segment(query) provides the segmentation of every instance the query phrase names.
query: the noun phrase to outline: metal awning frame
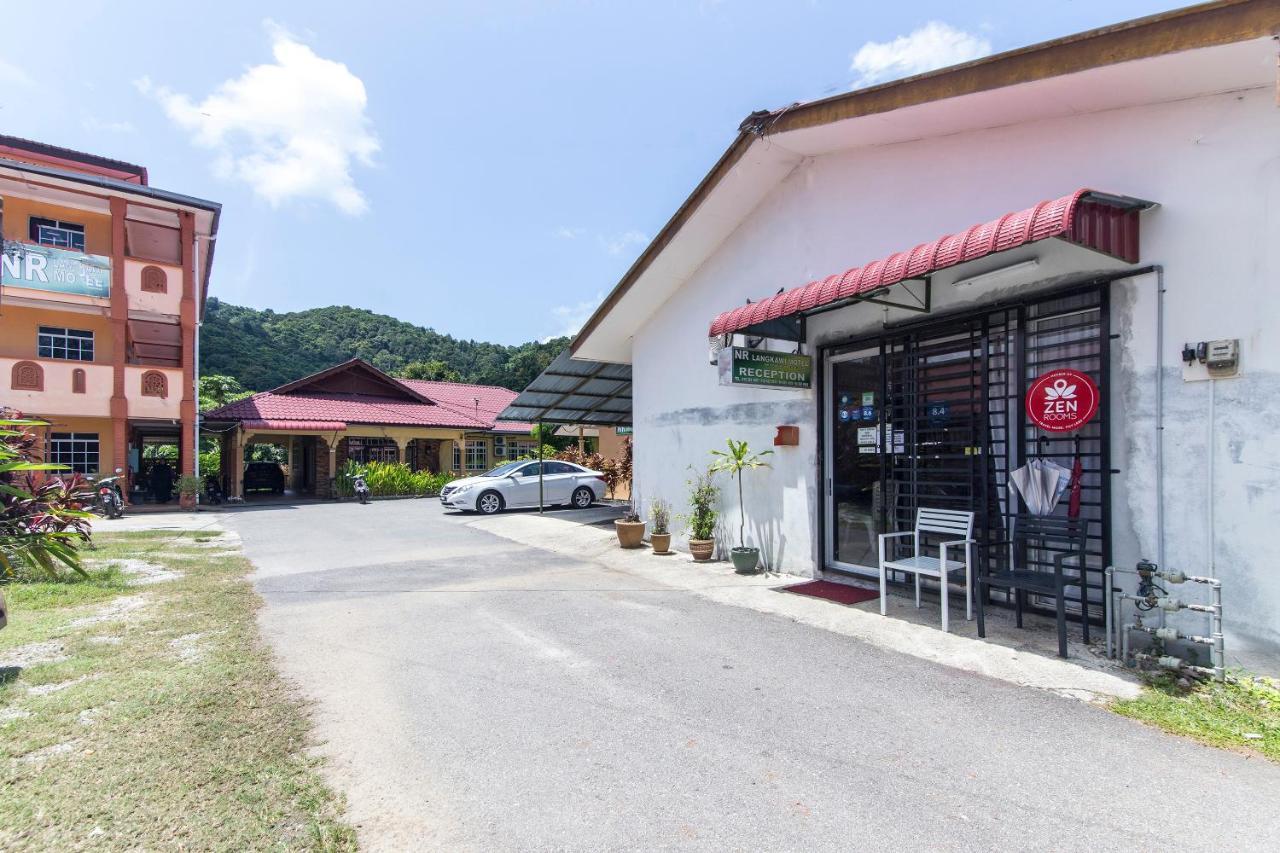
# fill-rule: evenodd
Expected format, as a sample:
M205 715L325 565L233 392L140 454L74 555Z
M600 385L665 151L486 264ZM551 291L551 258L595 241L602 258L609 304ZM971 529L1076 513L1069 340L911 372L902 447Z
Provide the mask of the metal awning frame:
M498 416L497 420L559 424L579 424L597 426L630 426L632 421L630 366L570 358L567 350L560 354ZM580 400L587 405L565 406L565 400ZM539 387L540 383L547 384L548 379L551 384L570 383L564 387ZM608 391L590 387L593 382L616 389ZM567 362L573 362L578 369L567 370ZM611 372L618 373L625 370L626 375L605 375Z
M917 313L928 314L932 309L932 275L920 278L906 279L893 285L853 296L847 299L813 308L809 310L745 327L733 333L748 336L805 343L807 334L805 319L808 317L860 303L870 303ZM894 288L900 286L908 301L895 301L885 298ZM918 284L917 293L905 285L911 283Z

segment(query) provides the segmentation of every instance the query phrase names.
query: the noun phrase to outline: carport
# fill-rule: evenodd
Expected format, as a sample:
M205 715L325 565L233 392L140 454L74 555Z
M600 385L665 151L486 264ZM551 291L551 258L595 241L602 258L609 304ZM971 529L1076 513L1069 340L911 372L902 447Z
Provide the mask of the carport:
M576 359L567 348L556 356L544 371L532 380L498 416L496 420L538 424L541 437L543 424L632 427L632 365ZM540 467L539 512L544 512ZM538 458L541 463L543 442L538 440Z

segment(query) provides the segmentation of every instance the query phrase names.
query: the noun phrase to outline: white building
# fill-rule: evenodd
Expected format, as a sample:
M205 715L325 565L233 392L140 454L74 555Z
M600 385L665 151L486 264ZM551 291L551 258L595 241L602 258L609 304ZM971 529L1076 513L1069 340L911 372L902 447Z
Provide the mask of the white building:
M572 345L575 358L633 365L636 482L640 495L684 505L685 479L731 436L774 451L771 468L747 475L748 536L771 568L806 576L874 570L876 532L907 527L918 505L967 507L979 515L979 539L997 539L1019 507L1006 488L1008 471L1039 455L1084 468L1080 517L1089 521L1091 586L1105 565L1131 566L1141 558L1223 580L1229 649L1280 646L1280 267L1280 113L1276 59L1280 6L1273 2L1219 2L1155 16L747 119L733 144L592 317ZM1023 394L1033 379L1056 367L1087 372L1103 392L1099 414L1077 433L1047 433L1027 421ZM794 389L723 385L711 358L725 343L810 355L812 386ZM1212 381L1194 347L1218 340L1238 341L1238 373L1226 365ZM894 256L976 224L992 223L928 255ZM782 425L798 426L798 445L772 447ZM723 511L737 516L737 493L725 489Z

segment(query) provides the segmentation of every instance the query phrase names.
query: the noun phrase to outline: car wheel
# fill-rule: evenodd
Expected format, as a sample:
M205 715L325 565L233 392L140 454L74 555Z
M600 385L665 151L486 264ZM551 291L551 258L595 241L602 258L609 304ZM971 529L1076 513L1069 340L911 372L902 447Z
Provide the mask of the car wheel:
M503 502L501 497L497 492L489 491L481 495L476 502L476 508L480 513L488 515L499 512L503 507Z
M572 494L571 502L573 507L581 509L587 508L594 502L594 493L587 487L578 487Z

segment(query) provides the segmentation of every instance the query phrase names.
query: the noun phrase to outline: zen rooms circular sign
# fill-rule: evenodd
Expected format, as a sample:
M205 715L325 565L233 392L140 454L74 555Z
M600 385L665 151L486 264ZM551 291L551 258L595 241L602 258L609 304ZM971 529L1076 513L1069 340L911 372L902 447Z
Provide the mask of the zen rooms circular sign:
M1025 400L1026 411L1031 421L1044 430L1054 432L1070 432L1082 428L1097 414L1100 401L1100 391L1090 376L1075 369L1057 369L1038 377L1028 389Z

